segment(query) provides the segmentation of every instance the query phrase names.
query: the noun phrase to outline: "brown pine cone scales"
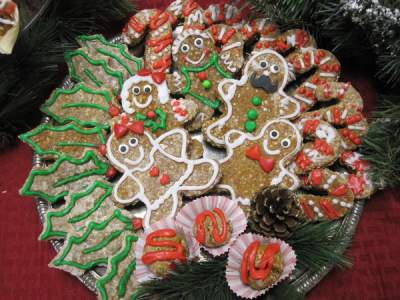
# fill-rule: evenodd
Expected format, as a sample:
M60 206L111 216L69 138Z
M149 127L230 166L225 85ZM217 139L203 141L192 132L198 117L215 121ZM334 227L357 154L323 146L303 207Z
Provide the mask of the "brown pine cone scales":
M252 202L251 207L252 207L249 219L249 223L252 230L256 232L261 233L267 236L273 236L281 238L288 237L304 219L304 216L296 196L294 193L288 190L275 187L268 187L261 191Z

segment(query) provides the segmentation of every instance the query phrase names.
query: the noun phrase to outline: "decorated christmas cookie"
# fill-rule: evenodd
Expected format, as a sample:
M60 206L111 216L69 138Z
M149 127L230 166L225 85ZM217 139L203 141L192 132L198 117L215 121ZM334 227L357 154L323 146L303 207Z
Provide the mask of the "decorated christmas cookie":
M121 94L121 103L123 111L129 116L138 121L144 121L144 127L157 135L159 135L173 128L181 127L196 116L197 112L197 104L193 101L182 99L170 99L169 92L165 78L165 74L158 72L151 72L143 68L138 74L125 81Z
M218 187L229 191L234 199L245 205L249 205L250 201L254 199L258 191L267 186L275 185L294 190L299 186L299 181L296 175L288 170L287 167L300 149L302 144L302 138L300 132L294 124L284 119L275 119L267 123L260 131L258 135L254 136L250 134L243 134L232 143L229 142L229 136L226 137L228 156L221 161L221 166L222 178L221 183Z
M192 196L199 195L211 189L217 182L219 178L219 166L216 161L209 159L197 159L193 160L188 157L188 148L189 138L188 134L184 129L178 128L168 131L155 139L148 131L144 129L143 121L137 121L132 123L122 124L115 124L107 143L107 156L112 164L123 173L113 190L113 197L117 204L128 205L140 201L146 206L145 226L166 216L174 216L178 207L181 206L181 199L183 195Z
M186 99L192 99L198 102L200 110L196 118L191 125L191 129L197 129L201 127L204 121L209 120L217 109L224 110L223 104L217 92L218 84L223 78L231 78L233 74L239 71L243 61L243 49L244 43L239 33L232 27L225 25L215 25L206 30L201 30L188 25L178 35L174 41L172 49L173 57L177 71L170 75L168 81L172 93L183 94ZM217 42L222 45L218 54L216 44Z
M249 134L256 136L260 133L265 123L272 119L279 118L285 118L292 119L298 116L300 112L300 104L283 91L288 82L290 71L287 63L283 57L276 52L271 50L265 50L256 53L250 57L244 68L242 76L240 80L230 79L225 80L220 83L218 89L226 107L226 111L219 119L208 122L204 129L205 137L214 145L220 147L225 146L225 137L234 132L241 134Z

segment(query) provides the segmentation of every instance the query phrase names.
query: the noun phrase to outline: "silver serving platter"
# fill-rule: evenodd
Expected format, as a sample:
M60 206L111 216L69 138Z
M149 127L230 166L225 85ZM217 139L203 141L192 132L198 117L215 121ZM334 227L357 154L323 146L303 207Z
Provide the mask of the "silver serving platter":
M297 271L290 276L289 281L296 287L297 291L304 294L308 292L313 288L332 270L333 266L331 265L326 265L316 272L312 272L311 270L301 272ZM355 232L363 211L365 200L359 200L354 203L353 208L350 213L345 216L342 220L342 225L345 229L345 234L352 238ZM105 270L104 266L100 266L94 270L89 271L77 278L88 288L96 294L96 287L95 289L96 280L103 274ZM37 208L41 222L44 223L46 211L50 208L50 204L43 199L37 198ZM219 150L204 143L203 144L205 148L204 153L205 157L214 158L221 158L224 154ZM63 240L49 240L56 252L59 252L63 244ZM33 166L43 166L44 163L38 154L33 154ZM68 76L62 84L61 87L66 89L71 88L74 84ZM339 245L336 251L339 253L343 253L349 245ZM122 37L118 36L110 40L112 42L122 42ZM144 213L143 208L133 213L138 216L142 216ZM200 134L196 134L192 137L202 142L202 138ZM45 117L42 122L46 123L51 121L49 117Z

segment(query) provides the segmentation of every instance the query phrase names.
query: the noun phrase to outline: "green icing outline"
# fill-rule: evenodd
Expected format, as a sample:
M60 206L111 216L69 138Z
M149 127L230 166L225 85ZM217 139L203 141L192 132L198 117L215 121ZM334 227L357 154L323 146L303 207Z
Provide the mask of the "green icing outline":
M55 186L60 186L60 182L64 184L82 179L82 178L94 175L103 175L108 171L109 165L99 159L93 151L87 151L82 159L78 159L66 156L62 156L53 163L49 168L45 169L38 169L32 170L27 179L24 185L21 190L21 194L25 196L34 196L39 197L46 200L51 203L53 203L69 194L69 191L64 191L56 195L50 195L45 193L41 191L32 191L30 190L33 184L34 180L36 176L43 176L50 175L57 171L61 164L65 162L68 162L75 165L80 165L85 164L92 160L97 168L89 170L80 174L67 177L62 180L52 184Z
M78 82L85 82L77 73L75 65L71 60L76 56L81 56L90 64L96 66L102 66L104 71L110 76L116 78L118 81L119 88L118 91L113 91L116 96L122 88L124 81L124 76L121 71L113 70L108 66L107 62L103 59L96 60L90 57L81 49L76 49L78 50L69 51L65 53L65 59L67 62L69 69L70 75L72 79ZM97 86L100 82L96 79L96 81L89 77L89 79Z
M88 135L97 134L101 144L106 144L106 137L104 132L102 128L98 127L88 128L89 129L79 127L73 123L61 126L53 126L47 123L45 124L41 124L31 131L30 131L19 136L22 141L30 145L37 154L43 155L69 156L63 152L53 149L45 150L40 147L40 145L32 140L31 137L39 135L45 131L62 132L73 130L81 134ZM72 146L91 147L95 148L99 145L88 143L72 143L58 142L54 144L57 146L64 147Z
M156 108L155 112L159 118L159 123L151 119L150 119L145 115L141 113L137 112L135 116L137 121L144 121L144 126L146 127L150 127L152 128L152 132L156 132L157 130L162 129L163 130L167 128L167 115L165 111L161 108Z
M100 223L90 222L88 226L88 229L81 237L71 236L67 239L66 244L63 248L62 252L59 257L52 262L54 266L60 266L65 265L77 268L85 271L90 269L99 264L107 264L107 257L97 259L91 262L84 264L79 263L74 261L68 261L64 259L70 252L73 246L81 244L86 241L93 231L93 230L100 231L104 230L115 218L126 224L125 228L112 232L123 232L127 230L133 231L133 226L130 219L124 216L119 209L116 209L110 218ZM102 246L103 248L109 244Z
M70 122L75 122L81 126L98 126L103 128L107 128L110 126L107 124L99 123L95 121L83 121L75 117L70 116L63 118L59 116L55 113L50 110L53 104L57 101L60 96L65 95L72 95L82 90L83 92L94 95L101 95L109 105L112 101L112 96L108 91L104 90L95 90L89 87L82 83L80 83L71 89L67 89L57 88L48 101L45 102L41 107L42 112L50 116L57 122L63 125ZM82 102L75 103L70 103L78 105L81 104L83 108L87 104L91 104L92 108L93 108L108 112L109 107L106 107L99 104ZM70 108L67 103L62 106L62 108Z
M57 211L53 211L47 212L46 217L45 226L45 230L39 237L40 240L45 240L51 237L66 237L67 232L61 231L53 231L53 227L52 218L63 217L70 213L80 199L85 197L89 195L94 192L97 188L101 188L105 191L103 195L96 201L93 207L82 214L71 218L68 221L68 223L74 223L79 222L87 218L100 208L106 198L107 199L112 193L113 187L104 183L100 181L95 181L91 187L85 191L77 193L72 194L70 201L66 207L61 210Z
M182 90L183 95L189 94L190 95L205 105L210 107L214 109L218 109L221 103L221 100L212 100L206 97L191 91L192 81L189 73L199 73L204 71L214 66L219 74L220 74L225 78L232 78L231 74L225 71L219 63L219 58L218 54L214 52L211 57L208 63L202 66L198 67L187 67L183 66L181 69L181 72L184 76L186 81L185 86Z
M125 239L126 243L124 248L110 259L111 271L107 275L100 278L96 283L96 287L99 292L101 299L105 300L109 298L105 286L107 283L111 282L113 278L117 275L118 271L118 266L121 262L127 258L132 248L133 242L136 242L138 239L138 237L133 235L128 235ZM124 297L126 293L126 287L127 283L136 267L136 260L133 260L128 266L127 270L121 279L118 286L118 297Z
M119 49L121 55L127 59L136 63L137 69L138 70L142 69L143 67L143 63L142 59L133 56L126 52L126 49L123 44L110 42L105 39L103 35L98 34L96 35L82 35L78 37L78 40L82 41L87 48L88 46L88 42L94 41L98 41L103 44L110 47L117 48ZM131 70L130 72L127 68L127 70L131 76L132 75L136 74ZM110 55L111 57L115 59L122 65L124 64L120 62L119 58L117 59ZM102 54L107 55L107 54L101 52L98 50L103 48L95 48ZM111 53L107 51L109 54L116 55L112 53ZM105 49L102 50L106 51Z

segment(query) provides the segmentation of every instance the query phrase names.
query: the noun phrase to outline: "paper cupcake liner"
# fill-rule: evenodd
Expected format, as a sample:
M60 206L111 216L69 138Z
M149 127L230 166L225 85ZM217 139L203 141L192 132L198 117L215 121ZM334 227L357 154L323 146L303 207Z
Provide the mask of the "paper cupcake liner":
M147 228L144 231L139 237L138 241L135 245L135 251L137 259L136 264L136 269L134 275L138 282L142 282L150 280L160 278L153 274L150 270L147 265L144 264L141 259L143 255L147 236L152 232L162 229L175 229L177 233L185 236L188 248L189 254L189 260L199 256L200 252L200 249L197 242L194 239L187 235L183 229L177 225L173 218L167 218L159 221L151 225Z
M296 263L296 256L292 248L288 244L281 240L274 238L269 238L256 234L248 233L240 236L232 246L229 252L226 270L226 279L231 290L237 295L244 298L251 299L259 296L263 294L280 282L285 279L294 271ZM277 282L268 288L261 290L256 290L247 285L242 282L240 269L243 256L248 246L255 241L259 241L266 244L275 243L280 243L280 249L283 259L283 271Z
M181 209L176 217L177 224L185 230L187 234L192 236L194 240L198 243L193 233L193 225L198 214L206 210L212 211L215 207L221 209L231 224L232 230L230 241L226 245L216 248L210 248L200 245L203 248L213 256L218 256L226 253L237 238L247 227L247 220L243 210L239 207L235 201L223 196L205 196L197 199L187 204Z

